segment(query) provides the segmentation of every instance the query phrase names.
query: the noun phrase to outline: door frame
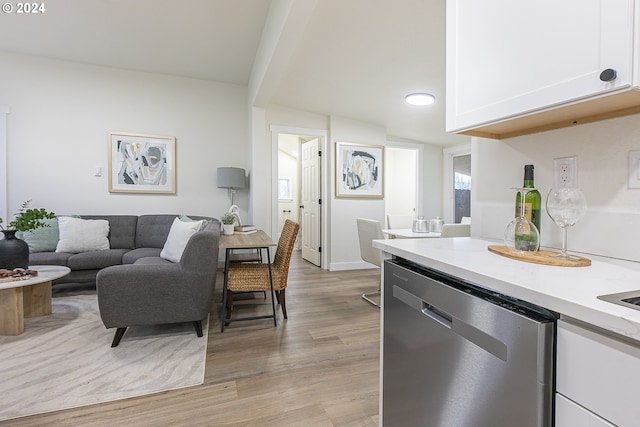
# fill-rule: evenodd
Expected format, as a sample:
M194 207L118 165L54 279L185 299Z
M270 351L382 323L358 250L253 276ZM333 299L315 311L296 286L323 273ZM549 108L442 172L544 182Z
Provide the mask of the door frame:
M320 268L327 269L328 263L328 226L327 222L329 209L329 201L327 195L327 171L329 170L327 145L328 131L321 129L302 128L289 126L270 125L272 154L271 165L272 195L271 206L272 230L278 230L278 139L280 134L291 134L295 135L317 137L322 154L320 162L320 191L322 202L320 212L320 245L322 249L320 257Z

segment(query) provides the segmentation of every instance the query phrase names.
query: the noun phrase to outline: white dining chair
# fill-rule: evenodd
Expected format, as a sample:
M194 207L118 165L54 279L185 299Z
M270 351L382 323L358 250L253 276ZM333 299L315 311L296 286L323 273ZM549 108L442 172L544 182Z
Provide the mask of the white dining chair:
M471 224L471 217L466 216L462 216L464 217L461 217L461 224Z
M470 237L470 224L443 224L441 233L439 237Z
M388 229L411 229L413 225L414 215L406 215L388 214L387 219Z
M357 218L357 225L361 257L363 261L367 262L379 267L381 266L381 255L380 250L372 246L372 241L378 239L384 239L384 235L381 228L380 222L375 220L361 218ZM380 305L369 297L376 295L380 295L380 285L377 291L362 294L362 298L368 302L378 307L380 307Z

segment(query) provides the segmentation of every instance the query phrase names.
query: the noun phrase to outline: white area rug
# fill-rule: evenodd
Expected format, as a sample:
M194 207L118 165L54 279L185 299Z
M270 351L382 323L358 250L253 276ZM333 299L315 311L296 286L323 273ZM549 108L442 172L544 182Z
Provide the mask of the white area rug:
M107 330L100 320L96 294L53 297L52 315L25 320L25 333L15 337L0 336L0 420L105 402L202 384L204 379L208 322L203 321L204 337L198 338L191 323L129 328L117 348L110 347L116 329Z

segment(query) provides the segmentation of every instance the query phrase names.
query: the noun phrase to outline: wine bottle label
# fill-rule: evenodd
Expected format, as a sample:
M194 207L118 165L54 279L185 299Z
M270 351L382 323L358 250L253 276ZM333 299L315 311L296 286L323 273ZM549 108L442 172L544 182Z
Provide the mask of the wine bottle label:
M524 215L528 220L532 221L532 203L525 203L525 207L524 205L525 210ZM515 213L515 217L519 217L521 214L521 204L519 201L516 205Z

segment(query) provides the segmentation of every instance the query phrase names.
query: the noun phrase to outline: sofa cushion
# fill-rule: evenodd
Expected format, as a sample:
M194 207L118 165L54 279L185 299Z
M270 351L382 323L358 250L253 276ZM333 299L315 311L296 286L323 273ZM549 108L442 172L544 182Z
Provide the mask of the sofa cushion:
M29 256L29 265L56 265L67 266L67 261L70 256L74 254L70 253L58 252L40 252L38 253L31 253Z
M191 236L200 230L203 225L203 221L182 221L178 218L175 218L166 241L160 254L161 258L174 262L179 262L187 243Z
M138 259L134 264L139 265L143 265L168 264L173 264L173 262L159 257L145 257Z
M123 254L127 252L127 249L107 249L109 250L92 251L73 254L67 259L67 266L73 270L84 270L99 269L114 265L118 265L122 263Z
M133 250L132 250L125 253L122 258L122 264L131 264L135 263L138 259L148 257L160 257L161 248L138 248Z
M41 221L48 226L38 228L32 231L18 232L17 237L23 240L28 244L30 253L43 252L52 252L56 249L59 238L58 218L51 219L44 219Z
M82 219L103 219L109 221L109 233L108 237L111 250L112 249L133 249L136 247L135 242L136 229L138 217L137 215L82 215Z
M174 220L178 215L162 215L141 215L138 219L136 230L136 238L135 240L136 248L163 248Z
M102 219L96 220L90 220L67 217L59 217L59 226L60 238L56 248L56 252L70 252L77 253L91 251L105 250L110 248L108 239L109 227L108 221Z

